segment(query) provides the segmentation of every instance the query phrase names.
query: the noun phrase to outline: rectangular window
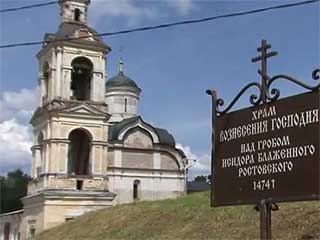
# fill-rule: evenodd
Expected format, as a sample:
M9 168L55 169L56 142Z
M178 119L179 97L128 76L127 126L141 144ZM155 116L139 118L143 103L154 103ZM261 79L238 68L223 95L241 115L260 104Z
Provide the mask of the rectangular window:
M77 180L76 183L76 189L78 190L82 190L83 186L83 180Z

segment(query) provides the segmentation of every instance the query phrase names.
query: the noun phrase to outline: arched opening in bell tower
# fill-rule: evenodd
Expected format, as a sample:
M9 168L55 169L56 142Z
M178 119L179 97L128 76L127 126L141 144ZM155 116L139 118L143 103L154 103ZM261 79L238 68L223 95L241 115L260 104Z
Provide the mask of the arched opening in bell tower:
M72 68L71 85L71 98L75 100L90 100L91 81L92 75L93 66L92 62L88 59L84 57L78 57L73 60L71 64Z
M69 141L68 160L68 174L75 175L89 175L90 171L90 158L91 140L91 136L85 131L81 129L76 129L72 131L71 132L68 138L70 142Z
M44 90L43 95L42 97L44 101L48 96L49 88L49 66L48 62L45 62L42 68L42 75L44 80L43 83L44 84L43 88Z

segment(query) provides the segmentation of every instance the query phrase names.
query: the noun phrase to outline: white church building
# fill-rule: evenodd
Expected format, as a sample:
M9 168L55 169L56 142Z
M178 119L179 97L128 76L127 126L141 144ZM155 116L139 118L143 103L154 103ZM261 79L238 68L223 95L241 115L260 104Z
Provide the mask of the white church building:
M28 186L28 194L22 200L24 206L23 210L0 215L0 240L27 239L44 230L56 226L90 211L119 204L142 200L155 200L183 196L186 191L186 170L187 160L185 154L175 147L175 139L167 130L155 127L147 123L138 114L139 97L141 90L135 82L125 75L123 63L120 63L118 76L106 80L105 66L107 61L107 55L111 50L87 23L87 10L90 0L60 0L61 14L61 23L56 34L45 34L45 43L37 56L39 63L39 85L41 90L39 105L30 122L33 128L32 165L31 175L32 179ZM78 39L63 41L63 39L73 37Z

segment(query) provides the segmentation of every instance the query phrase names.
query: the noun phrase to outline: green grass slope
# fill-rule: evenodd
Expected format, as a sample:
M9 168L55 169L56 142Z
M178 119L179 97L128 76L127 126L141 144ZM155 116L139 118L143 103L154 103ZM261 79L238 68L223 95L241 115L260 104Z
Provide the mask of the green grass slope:
M190 195L172 200L166 200L151 202L141 202L113 207L86 214L74 220L57 227L44 232L34 239L57 240L94 240L117 239L136 239L140 240L147 239L193 239L197 240L206 239L259 239L259 213L254 210L252 206L223 207L215 208L210 208L209 203L209 192L204 192ZM285 204L280 204L280 210L272 213L272 230L274 239L320 239L320 202L304 202Z

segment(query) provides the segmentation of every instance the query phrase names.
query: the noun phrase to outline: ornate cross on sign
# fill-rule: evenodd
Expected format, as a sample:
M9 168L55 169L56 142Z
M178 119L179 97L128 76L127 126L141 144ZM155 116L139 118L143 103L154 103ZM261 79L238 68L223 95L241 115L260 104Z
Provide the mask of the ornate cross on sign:
M257 48L257 51L262 53L261 54L261 55L251 59L252 62L254 63L260 61L261 61L261 69L257 72L261 75L262 79L262 86L261 84L262 90L262 99L263 103L266 103L267 99L266 92L267 83L268 79L267 70L267 59L270 57L276 56L278 53L275 51L273 51L269 53L267 53L267 49L271 48L271 45L266 43L268 42L266 40L262 40L261 45L261 47Z

